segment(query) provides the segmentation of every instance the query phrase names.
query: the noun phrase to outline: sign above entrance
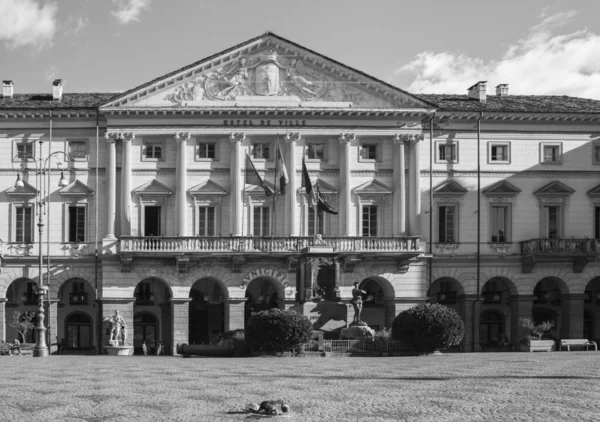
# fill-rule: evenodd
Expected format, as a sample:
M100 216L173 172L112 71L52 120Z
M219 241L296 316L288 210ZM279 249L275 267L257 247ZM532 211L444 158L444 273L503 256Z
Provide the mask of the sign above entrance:
M244 288L254 279L258 277L267 276L275 278L280 281L286 288L289 284L287 282L287 278L285 274L274 268L259 268L251 271L246 274L243 278L240 287Z

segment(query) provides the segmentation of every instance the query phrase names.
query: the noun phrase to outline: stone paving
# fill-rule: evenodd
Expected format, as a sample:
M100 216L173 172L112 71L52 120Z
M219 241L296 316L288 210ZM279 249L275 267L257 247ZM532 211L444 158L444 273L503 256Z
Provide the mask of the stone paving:
M503 353L449 354L441 356L365 358L243 358L239 359L159 357L53 356L43 359L26 356L0 356L0 421L235 421L267 418L244 412L246 404L267 399L286 399L291 407L290 415L274 417L281 420L306 421L334 420L342 421L600 421L600 352L555 352L551 353Z

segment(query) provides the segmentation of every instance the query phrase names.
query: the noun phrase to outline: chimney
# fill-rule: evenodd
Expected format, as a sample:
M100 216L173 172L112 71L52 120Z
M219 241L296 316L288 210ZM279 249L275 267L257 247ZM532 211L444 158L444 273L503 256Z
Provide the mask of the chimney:
M482 103L486 103L486 85L487 81L479 81L479 82L469 88L468 89L468 97L471 98L479 100Z
M61 101L63 93L62 79L55 79L53 83L53 100L56 101Z
M507 84L500 84L496 86L496 95L500 97L503 97L508 96L508 89L509 85Z
M12 98L13 96L14 90L14 86L13 81L9 80L4 80L3 83L3 98Z

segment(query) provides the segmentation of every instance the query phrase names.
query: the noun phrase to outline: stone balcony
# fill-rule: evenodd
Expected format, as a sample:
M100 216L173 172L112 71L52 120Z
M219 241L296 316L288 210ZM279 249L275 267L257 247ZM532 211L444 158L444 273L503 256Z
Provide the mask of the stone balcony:
M573 272L578 273L582 272L586 264L593 261L597 258L600 251L600 239L580 238L560 238L556 239L538 238L520 242L522 261L522 273L531 273L535 264L539 262L571 262L573 266Z

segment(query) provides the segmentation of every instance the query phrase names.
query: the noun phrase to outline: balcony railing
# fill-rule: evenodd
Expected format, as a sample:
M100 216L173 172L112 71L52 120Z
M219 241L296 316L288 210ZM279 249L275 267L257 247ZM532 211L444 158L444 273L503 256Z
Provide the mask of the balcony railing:
M72 305L87 305L88 303L88 293L75 292L74 293L70 293L69 298L69 303Z
M582 239L570 238L561 238L557 239L532 239L520 242L522 255L551 254L561 254L565 255L599 253L600 251L600 239L596 239L586 238Z
M299 253L302 249L316 245L314 237L274 237L270 238L254 237L120 237L120 252L175 253L187 253L236 252L255 253L264 252ZM420 252L420 244L418 235L410 237L322 237L322 245L332 248L334 252Z

